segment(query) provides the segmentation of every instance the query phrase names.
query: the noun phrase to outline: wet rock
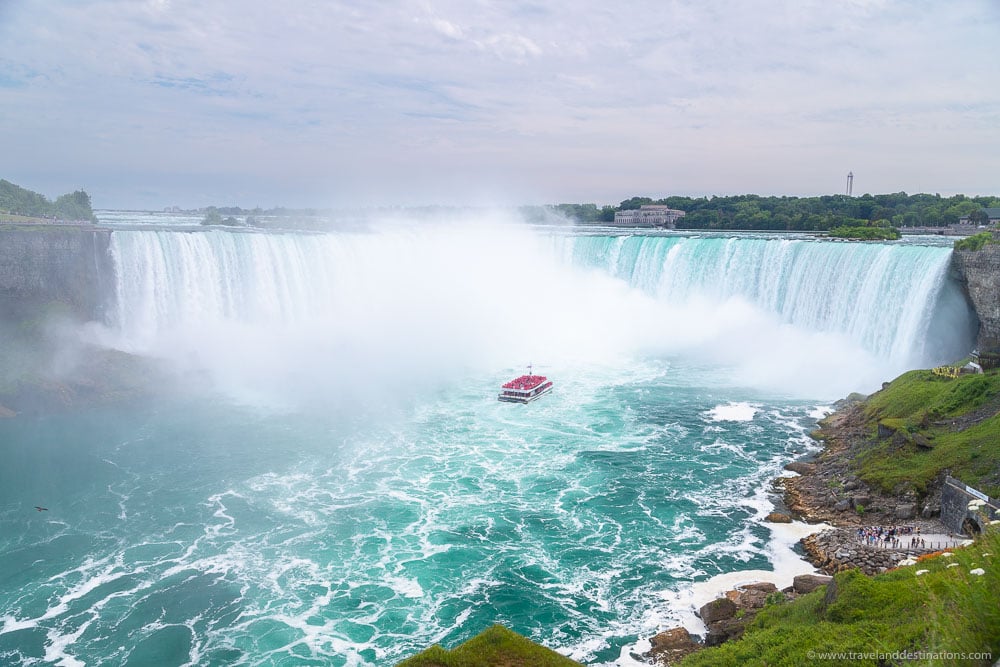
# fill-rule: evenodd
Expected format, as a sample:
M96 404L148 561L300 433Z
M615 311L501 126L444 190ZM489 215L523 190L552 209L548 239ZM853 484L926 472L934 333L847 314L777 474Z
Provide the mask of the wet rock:
M772 593L778 590L774 583L768 582L757 582L744 585L738 588L745 591L758 591L766 593Z
M706 636L705 641L705 646L717 646L729 640L737 639L742 636L746 623L744 620L732 618L734 619L726 619L712 624Z
M735 617L737 610L737 606L733 601L727 598L719 598L702 606L699 611L699 615L706 625L710 625L719 621Z
M805 475L813 474L815 472L816 468L815 464L801 461L795 461L785 465L783 469Z
M653 658L661 664L671 664L702 647L695 640L684 627L676 627L660 633L650 639L651 648L647 655Z
M773 512L768 514L764 521L771 523L792 523L792 518L787 514L777 512Z
M805 594L811 592L820 586L827 585L833 577L821 575L806 574L795 576L793 580L793 587L795 592L799 594Z

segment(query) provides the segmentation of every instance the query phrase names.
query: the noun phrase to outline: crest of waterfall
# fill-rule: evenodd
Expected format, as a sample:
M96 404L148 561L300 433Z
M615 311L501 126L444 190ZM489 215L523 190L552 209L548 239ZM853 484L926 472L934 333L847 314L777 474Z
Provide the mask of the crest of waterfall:
M293 370L300 376L321 372L348 380L429 377L439 368L505 368L513 361L541 359L570 364L582 359L612 364L615 353L687 354L694 348L731 351L721 362L745 366L747 378L779 365L797 365L809 372L810 356L832 368L845 365L834 358L849 355L872 375L865 382L916 366L951 361L968 351L972 325L967 304L948 274L949 248L904 244L848 243L789 238L577 235L563 231L540 232L515 225L495 227L428 224L390 227L370 232L315 234L161 230L113 232L112 252L116 268L115 305L111 325L119 347L135 352L186 356L245 377L249 360L261 370L260 382L274 384L271 373Z
M948 275L950 248L918 245L835 242L805 239L635 236L587 236L575 238L568 250L575 263L599 268L656 297L660 302L681 303L697 297L721 304L734 297L747 300L788 323L813 331L843 334L873 354L901 365L940 362L964 354L971 326L963 298ZM938 316L951 318L947 323L934 322Z

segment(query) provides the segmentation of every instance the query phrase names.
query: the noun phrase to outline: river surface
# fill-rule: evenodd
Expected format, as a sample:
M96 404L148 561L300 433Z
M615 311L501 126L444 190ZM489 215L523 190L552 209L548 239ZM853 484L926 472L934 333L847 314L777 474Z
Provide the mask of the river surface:
M950 248L918 243L848 244L790 237L663 234L642 236L501 224L398 226L337 234L236 233L118 212L101 220L114 228L115 309L79 333L85 340L152 358L191 391L169 391L158 401L0 421L0 663L50 665L389 665L437 642L451 647L497 622L589 665L627 665L635 643L684 618L683 592L720 574L775 567L774 533L762 520L772 507L766 489L785 463L814 448L807 435L830 402L850 391L868 391L910 366L945 361L970 340L941 319L969 316L946 272ZM555 382L555 391L530 405L499 403L495 393L529 364Z

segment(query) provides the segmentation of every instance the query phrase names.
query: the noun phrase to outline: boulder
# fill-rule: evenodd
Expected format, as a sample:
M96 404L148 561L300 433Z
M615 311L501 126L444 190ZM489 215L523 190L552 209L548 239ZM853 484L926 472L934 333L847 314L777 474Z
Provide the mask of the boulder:
M807 475L815 473L815 464L801 461L795 461L785 465L784 469L789 471L798 473L801 475Z
M749 591L758 591L763 592L766 594L775 592L778 590L775 584L768 582L757 582L753 583L747 584L739 587L740 590Z
M746 623L742 619L726 619L713 624L710 628L705 639L705 645L710 647L719 645L727 641L734 639L738 639L744 632Z
M917 509L916 504L910 503L895 506L894 515L896 519L906 520L915 518Z
M833 578L829 576L809 574L795 576L793 580L793 588L796 593L803 594L811 592L821 586L827 585Z
M701 647L688 632L684 627L676 627L660 633L650 639L651 648L648 655L658 660L666 660L672 662L678 660L684 656L697 650Z
M865 508L869 508L871 502L871 498L867 495L859 495L851 497L851 504L854 509L857 509L859 506Z
M851 506L851 501L845 499L837 502L834 506L834 510L841 512L849 510Z
M927 437L919 433L912 434L912 440L918 447L926 449L933 449L934 445Z
M776 512L770 512L765 519L766 522L773 523L792 523L792 518L788 514Z
M767 604L768 597L776 594L778 591L775 585L769 582L760 582L739 587L739 596L736 601L740 609L749 610L754 610L762 608Z
M737 607L735 603L727 598L719 598L702 606L699 611L699 616L707 626L722 620L733 618L737 611Z

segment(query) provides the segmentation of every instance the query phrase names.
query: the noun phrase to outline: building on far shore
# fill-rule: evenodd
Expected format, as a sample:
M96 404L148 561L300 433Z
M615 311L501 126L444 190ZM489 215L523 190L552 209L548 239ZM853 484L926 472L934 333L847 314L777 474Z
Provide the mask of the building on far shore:
M615 212L613 225L631 227L658 227L671 229L675 228L677 220L686 215L684 210L672 209L665 205L643 205L638 209Z
M984 208L983 210L989 219L985 226L1000 224L1000 208ZM975 223L970 222L968 215L959 219L959 225L964 225L975 226Z

